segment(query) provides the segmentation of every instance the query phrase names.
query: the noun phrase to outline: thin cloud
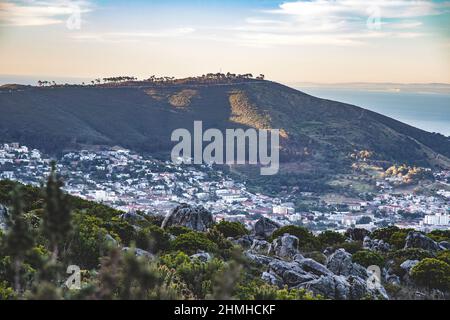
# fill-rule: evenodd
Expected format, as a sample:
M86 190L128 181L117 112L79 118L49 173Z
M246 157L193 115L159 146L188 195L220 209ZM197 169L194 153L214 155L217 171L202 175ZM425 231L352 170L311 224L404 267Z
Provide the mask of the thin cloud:
M194 28L186 27L181 28L167 29L148 32L143 31L133 32L114 32L92 33L80 33L72 35L71 38L75 40L84 41L89 41L116 42L136 42L141 40L150 39L159 39L179 37L188 35L193 33L196 31Z
M63 23L75 12L82 13L86 13L93 10L93 6L91 2L84 0L77 0L73 1L65 0L52 0L42 1L24 0L22 1L4 1L0 3L0 24L8 26L19 26L23 27L28 26L41 26L59 24Z
M245 24L234 28L237 38L241 41L247 41L250 46L292 45L305 44L345 46L365 45L370 39L387 37L394 38L415 38L427 35L419 30L424 24L417 19L424 17L442 14L450 11L450 1L441 2L425 1L385 0L372 1L352 0L311 0L309 1L298 1L284 2L275 9L261 11L259 16L254 16L246 19ZM409 31L414 28L414 32Z

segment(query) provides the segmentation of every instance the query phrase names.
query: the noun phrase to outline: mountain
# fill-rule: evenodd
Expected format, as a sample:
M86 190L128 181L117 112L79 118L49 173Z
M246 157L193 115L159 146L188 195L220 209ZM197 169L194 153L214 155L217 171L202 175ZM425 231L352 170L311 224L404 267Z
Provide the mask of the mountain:
M75 85L40 87L11 85L0 87L0 141L7 142L15 141L55 154L72 149L119 145L141 152L160 153L169 152L174 144L169 140L173 130L179 128L192 129L194 120L203 120L203 128L275 128L282 129L282 170L307 170L319 167L334 170L345 166L351 153L364 150L371 151L375 160L450 168L450 139L440 134L434 134L418 129L382 115L355 106L314 97L277 83L261 80L243 79L232 81L227 80L211 82L193 81L172 81L165 84L133 81L124 83L82 86Z

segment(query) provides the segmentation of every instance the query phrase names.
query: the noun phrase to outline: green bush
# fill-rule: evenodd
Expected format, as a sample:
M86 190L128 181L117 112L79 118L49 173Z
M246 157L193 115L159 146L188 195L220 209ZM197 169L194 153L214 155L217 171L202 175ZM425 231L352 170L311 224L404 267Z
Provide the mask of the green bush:
M393 234L400 231L401 229L395 226L387 226L389 227L381 228L376 230L371 233L371 238L373 239L377 239L382 240L386 242L390 243L390 240Z
M331 246L342 243L346 240L344 235L334 231L333 231L328 230L323 232L318 235L318 239L322 245L322 246L326 247Z
M450 230L434 230L430 233L426 235L435 241L439 242L444 241L449 241L450 243Z
M163 252L168 250L170 246L170 238L168 234L164 230L159 227L155 225L149 225L149 226L138 231L136 237L136 247L155 253Z
M207 236L203 233L191 231L191 232L179 235L171 244L172 250L185 252L186 254L191 255L196 253L200 250L208 252L217 252L218 248L216 244L207 238Z
M286 288L281 289L277 287L263 282L257 281L253 281L244 286L240 286L237 291L236 297L240 300L320 300L323 298L319 295L315 295L305 289L296 289L294 288L290 289Z
M193 231L193 230L183 226L179 226L175 225L166 229L167 232L172 235L177 236L188 233Z
M344 242L333 247L335 249L339 249L341 248L350 253L353 254L359 251L363 250L363 245L362 241L352 241L348 242Z
M87 269L91 269L97 267L99 264L99 258L107 253L110 247L107 237L108 234L112 236L115 240L119 241L119 237L117 235L110 233L102 226L104 222L100 218L86 214L82 212L75 215L74 218L74 230L71 242L70 252L68 258L71 263L78 265L82 268Z
M213 227L223 234L226 238L230 237L235 238L241 237L249 233L249 232L242 223L236 222L231 222L223 220Z
M320 248L320 244L317 238L307 229L299 226L289 225L290 226L285 226L278 229L273 233L271 239L272 241L277 238L285 234L289 234L298 237L299 241L299 249L309 251L313 251Z
M446 262L448 264L450 264L450 250L446 250L439 252L436 257L436 259Z
M450 289L450 265L445 262L432 258L426 258L413 267L411 271L411 276L414 281L418 284L428 288L434 288L442 290L446 290Z
M178 252L162 256L161 259L160 264L166 266L175 270L177 275L181 278L197 299L204 299L207 294L211 293L212 287L212 283L217 274L222 271L224 265L222 261L215 258L207 262L202 262L197 259L190 259L188 255L183 252Z
M13 288L9 287L7 283L3 281L4 282L0 282L0 301L8 300L12 300L16 298L15 292L14 292Z
M376 265L377 266L382 267L384 263L384 258L379 254L375 252L367 250L363 250L355 253L352 257L352 261L361 265L367 268L368 267L372 265Z

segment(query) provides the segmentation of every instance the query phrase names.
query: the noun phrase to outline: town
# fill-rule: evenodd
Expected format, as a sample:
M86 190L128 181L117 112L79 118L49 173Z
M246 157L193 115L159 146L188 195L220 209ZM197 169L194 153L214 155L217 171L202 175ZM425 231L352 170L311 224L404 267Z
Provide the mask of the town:
M214 214L217 220L239 221L250 227L261 216L267 217L283 225L291 224L302 225L315 232L326 230L344 231L351 226L371 230L381 226L395 225L401 228L411 228L427 232L435 229L449 230L450 196L450 171L441 171L433 172L436 187L420 192L399 192L396 187L396 178L384 177L374 181L378 191L368 199L348 199L328 201L321 195L306 192L302 193L302 199L320 199L312 206L298 206L299 200L294 196L275 197L249 191L245 181L241 181L232 175L207 164L198 165L178 164L142 155L120 147L113 147L99 151L74 151L65 153L57 162L58 171L64 179L66 192L81 198L102 203L132 215L137 213L165 215L180 203L203 206ZM42 183L49 172L53 159L36 149L32 149L17 143L0 144L0 180L12 180L27 184L38 186Z

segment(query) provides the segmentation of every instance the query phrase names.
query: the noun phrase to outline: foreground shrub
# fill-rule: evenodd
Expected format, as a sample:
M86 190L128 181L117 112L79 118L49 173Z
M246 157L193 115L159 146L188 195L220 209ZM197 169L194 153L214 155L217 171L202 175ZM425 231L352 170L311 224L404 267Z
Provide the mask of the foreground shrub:
M207 262L203 262L197 259L190 259L188 255L182 252L178 252L162 256L161 259L160 264L172 269L176 272L176 273L183 281L196 298L200 299L204 299L206 295L211 293L212 287L212 283L217 274L222 271L224 264L221 260L213 259Z
M168 234L161 228L154 225L151 225L147 227L138 231L136 238L136 247L149 251L153 253L157 253L165 251L170 248L170 238Z
M377 266L382 267L384 263L384 261L383 257L379 254L375 252L367 250L363 250L355 253L352 257L352 261L361 265L367 268L368 267L372 265L376 265Z
M432 288L443 290L447 290L450 289L450 265L445 262L436 259L430 258L426 258L413 267L411 271L411 276L413 280L420 285L431 289Z
M334 231L327 230L318 235L318 240L320 241L321 245L327 247L327 246L331 246L342 243L346 240L344 235Z
M230 237L235 238L241 237L249 233L249 232L242 223L236 222L231 222L223 220L222 221L214 226L215 230L216 229L223 234L226 238Z
M171 248L175 251L180 251L184 252L189 255L195 254L199 251L213 252L217 252L218 248L216 244L207 238L207 236L203 233L191 231L191 232L179 235L172 243Z

